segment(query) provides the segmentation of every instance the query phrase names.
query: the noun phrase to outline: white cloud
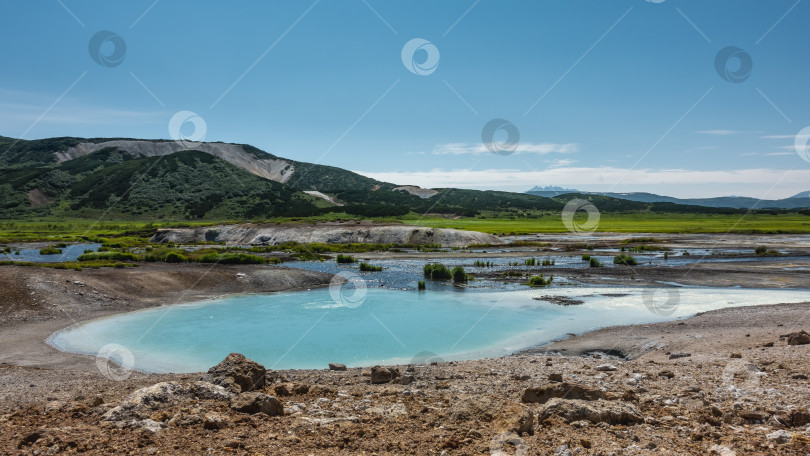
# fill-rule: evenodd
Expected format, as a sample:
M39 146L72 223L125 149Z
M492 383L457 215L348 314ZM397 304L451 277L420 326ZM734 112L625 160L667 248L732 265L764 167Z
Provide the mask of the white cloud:
M514 153L515 155L526 154L532 154L545 155L555 153L567 154L568 153L574 153L578 151L577 145L572 143L565 144L545 143L519 143ZM463 155L468 154L472 155L493 154L483 143L470 144L468 143L448 143L446 144L439 144L434 147L433 154L438 155Z
M549 167L552 168L559 168L569 166L577 162L576 160L566 159L553 159L555 160L551 160L547 161Z
M611 167L568 167L531 171L516 169L461 170L434 169L429 171L409 172L356 172L369 177L402 185L416 185L427 188L455 187L460 188L517 191L524 191L541 183L556 185L587 191L648 192L680 197L701 197L724 196L735 194L767 199L783 198L810 189L810 169L781 170L764 168L729 170L712 170L704 171L681 169L631 169Z
M762 139L795 139L796 135L768 135L764 136L759 137Z
M766 154L766 155L771 156L784 156L793 155L795 154L795 150L794 152L774 152Z

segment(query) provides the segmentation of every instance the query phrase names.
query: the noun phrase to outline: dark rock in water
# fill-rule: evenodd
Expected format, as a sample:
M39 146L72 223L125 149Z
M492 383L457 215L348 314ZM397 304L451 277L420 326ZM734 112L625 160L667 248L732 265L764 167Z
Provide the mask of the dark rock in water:
M388 368L380 366L375 366L371 368L371 373L370 375L372 384L379 384L391 382L395 378L399 376L399 371L395 368Z
M521 399L525 403L545 403L553 398L579 399L589 401L605 398L605 392L584 385L572 384L563 382L548 384L543 386L527 388L524 392Z
M810 334L803 330L799 332L793 333L787 335L787 341L788 345L803 345L810 344Z
M329 366L329 370L338 371L346 371L347 369L345 365L344 364L334 363L329 363L328 368Z
M671 355L670 353L669 359L675 359L687 357L691 357L691 353L672 353Z
M236 393L253 391L264 386L266 370L262 365L251 360L238 353L232 353L217 365L213 367L203 376L202 380L208 382L225 387L227 389Z
M540 297L534 297L533 300L545 301L554 304L565 306L575 305L579 305L584 304L584 301L575 299L565 296L551 296L545 295Z
M277 398L258 392L248 392L242 393L235 397L230 402L231 409L239 412L252 414L259 413L264 413L270 416L279 416L283 415L283 406Z

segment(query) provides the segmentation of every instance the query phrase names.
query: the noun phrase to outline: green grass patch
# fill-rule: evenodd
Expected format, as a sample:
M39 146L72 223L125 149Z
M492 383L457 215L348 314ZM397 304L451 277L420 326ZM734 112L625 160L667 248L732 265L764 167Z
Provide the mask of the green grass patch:
M136 262L140 259L135 254L119 252L92 252L90 253L84 253L77 258L77 261L81 262L96 261L125 261Z
M638 264L636 259L632 255L621 254L613 257L613 263L618 265L622 265L635 266Z
M42 255L51 255L60 254L62 253L62 249L54 246L48 246L48 247L40 249L39 254Z
M531 287L545 287L551 284L553 280L553 276L549 276L546 280L542 274L541 275L535 276L530 277L529 280L525 284Z
M590 257L589 260L589 267L602 267L603 265L598 259L594 257Z
M369 264L369 263L362 262L358 264L360 272L361 271L368 272L378 272L383 270L383 267Z
M448 280L452 278L452 271L444 265L440 263L432 263L426 264L423 268L423 273L424 277L433 280Z
M349 264L357 262L357 260L353 257L349 255L346 255L338 254L336 258L337 263L340 264Z

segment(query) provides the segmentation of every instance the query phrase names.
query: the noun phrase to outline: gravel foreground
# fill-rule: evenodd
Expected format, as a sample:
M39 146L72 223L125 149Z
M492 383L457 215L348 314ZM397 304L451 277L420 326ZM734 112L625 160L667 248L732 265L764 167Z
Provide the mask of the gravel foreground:
M163 303L180 286L192 289L184 301L224 294L321 286L329 282L329 275L267 267L250 285L231 280L240 267L218 266L199 281L200 270L175 271L158 264L126 272L129 280L114 280L121 271L105 270L76 272L44 269L3 268L0 275L3 313L0 330L0 455L98 454L261 455L377 454L448 455L745 455L749 454L810 455L810 336L800 333L810 329L810 303L722 309L675 322L604 329L503 358L447 363L428 358L418 364L376 368L270 371L234 354L207 374L159 375L130 372L91 357L60 353L44 344L42 336L71 322Z

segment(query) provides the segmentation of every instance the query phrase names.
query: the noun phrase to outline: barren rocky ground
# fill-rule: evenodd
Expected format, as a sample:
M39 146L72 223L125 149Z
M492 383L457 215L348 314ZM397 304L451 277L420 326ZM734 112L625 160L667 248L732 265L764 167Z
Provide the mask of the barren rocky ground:
M126 371L101 359L57 352L42 342L53 330L100 315L230 293L257 292L324 285L330 275L266 266L219 266L204 274L199 265L145 265L139 268L74 271L11 267L0 267L0 454L181 454L308 455L312 454L523 455L810 455L810 334L810 302L718 310L667 323L602 329L503 358L448 363L434 358L418 364L374 368L271 371L235 355L206 374L157 375ZM807 286L802 270L785 270L782 263L702 264L688 275L694 285ZM596 276L587 269L576 277L589 284L607 277L619 282L654 283L679 269L636 269L606 268ZM237 278L243 267L252 270L248 284ZM177 289L193 290L178 298Z

